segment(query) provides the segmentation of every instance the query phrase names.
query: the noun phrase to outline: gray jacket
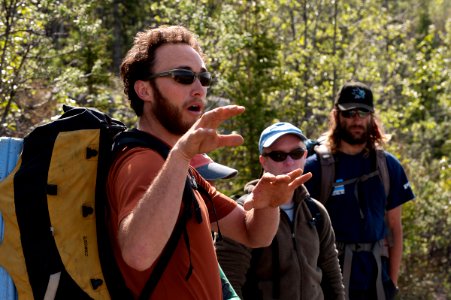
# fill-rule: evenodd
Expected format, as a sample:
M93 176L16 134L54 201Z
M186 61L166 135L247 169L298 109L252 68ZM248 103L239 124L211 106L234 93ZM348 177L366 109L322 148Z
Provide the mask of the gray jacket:
M273 299L277 296L281 299L293 300L336 299L344 299L344 288L335 243L335 237L327 211L322 204L313 199L321 216L321 224L311 225L312 216L305 200L309 195L306 188L302 186L295 191L293 198L295 208L293 226L282 209L279 228L271 246L263 248L251 249L226 238L215 242L219 263L239 296L244 300L255 299ZM259 180L255 180L248 183L244 188L248 195ZM324 293L321 285L322 281L324 286ZM278 258L272 256L278 253ZM280 265L277 269L274 265Z

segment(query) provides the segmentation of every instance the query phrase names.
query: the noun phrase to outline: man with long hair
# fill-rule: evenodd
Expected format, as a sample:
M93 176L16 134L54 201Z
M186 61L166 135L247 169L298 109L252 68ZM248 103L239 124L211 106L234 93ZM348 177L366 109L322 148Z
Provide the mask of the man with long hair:
M323 144L319 146L317 153L308 158L305 167L305 172L312 172L314 178L305 184L312 196L323 201L329 213L336 236L337 246L346 292L348 299L391 299L395 295L402 253L402 242L401 205L415 198L406 175L399 161L391 154L381 149L385 142L384 132L375 114L372 91L367 85L355 81L344 84L336 99L334 107L330 114L329 130L323 136ZM334 172L327 173L333 176L331 188L324 185L321 160L333 157ZM378 166L386 166L389 182L384 182L383 167Z

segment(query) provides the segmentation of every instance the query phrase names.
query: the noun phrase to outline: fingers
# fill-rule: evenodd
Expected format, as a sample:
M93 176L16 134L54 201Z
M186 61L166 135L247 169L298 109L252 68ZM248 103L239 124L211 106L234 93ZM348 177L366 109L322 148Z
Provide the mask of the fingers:
M243 207L246 211L247 211L251 210L254 206L253 203L254 205L254 201L252 200L248 200L244 202Z
M276 183L284 184L287 183L289 184L298 181L300 176L302 177L303 170L301 169L297 169L285 174L277 175L277 176L267 172L263 174L263 175L260 180L263 180L263 182ZM307 181L311 176L309 177L305 181L301 181L303 182Z
M244 112L245 110L244 106L232 105L226 105L228 106L219 107L205 113L202 116L198 121L197 127L205 127L215 129L222 123L226 120L238 115Z
M241 145L244 141L243 137L238 134L231 134L223 135L218 133L217 130L218 126L223 122L228 119L244 112L245 108L243 106L233 105L227 105L229 106L220 107L204 113L201 117L182 137L177 143L179 147L183 150L187 157L191 157L198 153L206 153L221 147L233 147Z
M219 147L233 147L241 145L244 141L243 137L241 135L237 134L232 134L228 135L219 135L218 140Z
M296 178L290 183L290 187L292 187L296 188L303 184L311 178L312 178L312 174L313 173L309 172L305 174L303 174Z
M255 209L259 208L270 207L274 208L288 201L292 198L294 190L300 186L312 177L312 173L303 174L303 169L298 169L286 174L276 176L269 173L264 174L253 191L253 197L248 198L249 200L244 203L245 210Z
M221 147L233 147L241 145L245 141L241 135L237 134L220 135L213 129L204 128L200 128L190 132L192 133L188 136L189 140L187 144L191 147L197 145L195 151L197 153L204 153L209 152Z

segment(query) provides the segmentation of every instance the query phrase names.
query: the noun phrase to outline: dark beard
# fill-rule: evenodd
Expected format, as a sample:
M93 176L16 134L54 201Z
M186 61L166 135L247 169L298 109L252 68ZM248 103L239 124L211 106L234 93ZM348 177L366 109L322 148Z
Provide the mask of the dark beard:
M368 140L369 136L369 133L368 128L364 131L362 135L358 137L354 136L348 129L348 128L343 127L340 123L339 131L340 129L340 136L342 140L351 145L359 145L366 144Z
M154 103L152 109L153 114L162 125L172 134L179 136L181 136L189 130L192 125L193 124L183 123L182 118L182 113L176 107L171 104L167 98L162 95L160 91L152 81L152 85L154 92Z

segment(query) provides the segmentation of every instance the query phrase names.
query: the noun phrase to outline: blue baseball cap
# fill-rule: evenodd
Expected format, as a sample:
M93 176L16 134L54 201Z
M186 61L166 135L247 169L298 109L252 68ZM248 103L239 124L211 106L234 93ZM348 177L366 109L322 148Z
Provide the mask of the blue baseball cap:
M288 134L292 134L298 136L302 141L306 141L307 139L301 130L295 126L289 123L285 122L279 122L270 126L263 130L260 137L259 142L259 151L261 155L263 153L263 149L272 145L276 140L284 135Z

